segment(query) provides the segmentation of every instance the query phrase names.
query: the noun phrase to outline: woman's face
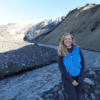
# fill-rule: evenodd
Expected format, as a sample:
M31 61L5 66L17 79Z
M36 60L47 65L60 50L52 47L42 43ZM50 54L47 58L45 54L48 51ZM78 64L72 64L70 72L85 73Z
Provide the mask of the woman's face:
M70 47L72 43L72 39L70 35L66 35L64 39L64 44L68 47Z

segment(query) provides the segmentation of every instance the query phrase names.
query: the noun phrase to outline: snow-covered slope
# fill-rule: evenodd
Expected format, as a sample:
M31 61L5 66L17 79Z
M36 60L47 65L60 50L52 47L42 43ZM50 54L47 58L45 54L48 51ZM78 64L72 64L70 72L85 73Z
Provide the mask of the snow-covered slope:
M13 24L14 23L7 24L9 25L7 29L7 31L11 34L20 33L23 29L27 27L28 28L29 28L39 22L40 21L31 21L27 22L21 22Z
M27 28L29 28L42 21L40 20L34 20L32 21L20 22L10 23L2 25L0 25L0 30L3 29L5 29L7 33L14 34L19 33L17 34L21 34L23 32L21 31Z
M51 31L66 17L66 15L61 15L50 19L49 19L42 21L33 26L28 30L26 35L25 36L25 40L33 40L31 39L36 38L42 35Z
M49 19L43 21L41 20L35 20L31 21L21 22L9 23L4 25L0 25L0 33L4 33L15 34L20 34L20 36L24 38L26 40L32 40L34 38L39 36L52 30L64 19L66 15L62 15Z

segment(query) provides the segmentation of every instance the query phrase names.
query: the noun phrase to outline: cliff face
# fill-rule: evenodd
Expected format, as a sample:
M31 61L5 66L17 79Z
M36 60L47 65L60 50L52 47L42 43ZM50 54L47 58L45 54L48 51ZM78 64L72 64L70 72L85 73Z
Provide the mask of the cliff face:
M100 5L92 4L87 4L86 6L82 7L78 7L75 9L69 12L64 21L56 28L51 32L49 34L45 35L42 36L37 39L34 39L34 42L42 43L45 44L58 45L61 37L67 30L69 32L74 36L76 44L82 48L93 50L100 51L100 38L99 40L100 36Z

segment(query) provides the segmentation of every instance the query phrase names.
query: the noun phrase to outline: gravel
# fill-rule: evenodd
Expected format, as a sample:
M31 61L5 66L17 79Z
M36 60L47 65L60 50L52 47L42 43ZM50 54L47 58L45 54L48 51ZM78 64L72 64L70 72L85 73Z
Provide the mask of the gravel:
M8 51L0 53L0 77L4 77L8 75L16 74L21 72L22 73L24 71L30 70L42 67L42 66L50 64L54 62L57 62L57 50L54 49L49 47L44 46L40 46L36 44L27 45L27 44L22 46L17 44L18 48L19 46L20 48L15 49ZM3 47L1 50L2 52ZM4 48L7 50L8 50L8 49ZM9 48L9 46L7 47ZM16 48L16 46L14 47Z
M100 68L95 68L97 69L91 68L89 68L89 69L85 71L84 78L83 86L80 97L80 100L100 100L100 76L99 78L100 74ZM64 86L62 82L58 83L60 84L54 86L53 88L48 91L45 91L41 97L41 98L36 99L38 100L68 100L68 99L67 95L68 96L65 92L64 90ZM91 82L91 81L95 84L90 84ZM91 74L91 72L95 73L96 74ZM87 79L89 80L86 80Z

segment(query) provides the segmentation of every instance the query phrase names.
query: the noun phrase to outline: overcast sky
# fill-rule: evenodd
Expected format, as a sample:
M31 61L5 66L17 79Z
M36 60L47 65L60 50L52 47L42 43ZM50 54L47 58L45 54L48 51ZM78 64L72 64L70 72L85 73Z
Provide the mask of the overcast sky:
M49 19L60 15L64 15L68 14L69 11L75 9L77 7L85 6L88 3L93 3L100 4L100 0L0 0L0 24L5 23L13 22L24 21L41 20Z

